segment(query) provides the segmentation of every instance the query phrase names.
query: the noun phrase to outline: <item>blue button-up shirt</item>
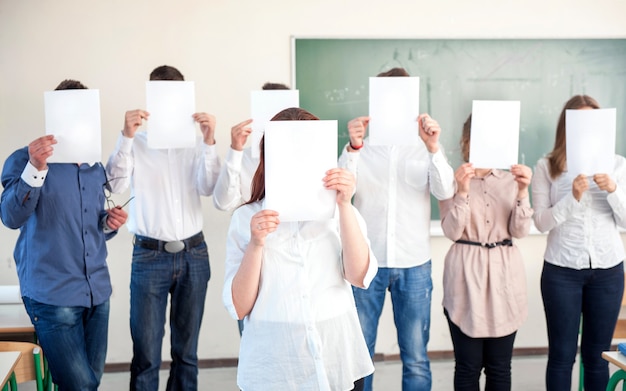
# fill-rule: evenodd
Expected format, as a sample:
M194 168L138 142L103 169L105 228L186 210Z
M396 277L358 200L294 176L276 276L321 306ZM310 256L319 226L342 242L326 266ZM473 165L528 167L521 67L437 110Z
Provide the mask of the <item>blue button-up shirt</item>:
M14 253L22 295L48 305L89 307L101 304L109 298L112 290L106 259L107 253L105 241L114 234L104 234L102 222L106 214L104 207L105 199L103 186L106 181L105 171L100 163L91 165L83 164L50 163L42 187L30 186L23 178L29 158L27 147L13 153L5 163L1 178L4 189L1 196L0 209L2 221L8 228L20 230Z

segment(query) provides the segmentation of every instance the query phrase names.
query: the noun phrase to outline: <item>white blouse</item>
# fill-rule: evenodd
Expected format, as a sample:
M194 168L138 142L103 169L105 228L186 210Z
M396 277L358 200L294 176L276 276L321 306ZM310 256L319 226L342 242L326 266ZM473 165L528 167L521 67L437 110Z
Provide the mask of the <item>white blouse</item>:
M245 326L241 340L237 380L239 387L243 390L352 390L354 381L373 373L374 368L359 323L351 286L344 278L338 217L325 221L295 222L281 222L276 231L267 236L264 248L259 290L255 305L244 321ZM238 318L232 300L232 281L240 265L250 239L250 222L253 215L263 209L263 202L240 206L233 214L228 234L223 301L231 316ZM366 288L377 272L377 262L370 249L370 263L364 282ZM354 208L363 234L366 230L363 219Z
M542 232L549 231L547 246L544 257L545 261L555 265L575 269L599 268L604 269L615 266L624 260L624 246L618 231L617 226L626 227L626 159L616 154L614 172L610 174L616 185L616 190L612 193L600 190L590 177L589 187L579 202L573 197L572 190L573 176L566 171L554 180L550 176L548 159L544 158L540 159L535 168L532 180L532 198L534 213L533 218L536 228Z

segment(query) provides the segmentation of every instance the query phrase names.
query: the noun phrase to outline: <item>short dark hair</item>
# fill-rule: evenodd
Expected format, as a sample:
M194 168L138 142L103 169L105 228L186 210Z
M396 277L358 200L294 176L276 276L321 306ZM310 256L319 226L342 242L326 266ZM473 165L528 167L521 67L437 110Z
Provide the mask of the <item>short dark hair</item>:
M408 72L403 68L399 67L397 67L389 70L385 72L382 72L377 75L377 77L384 77L388 76L395 77L405 77L410 76Z
M281 83L277 83L267 82L262 86L262 90L289 90L289 87L286 85Z
M59 85L54 89L57 90L62 90L81 89L89 89L79 81L71 79L66 79L59 83Z
M173 67L167 65L163 65L154 69L150 74L150 80L167 80L180 81L184 81L184 77L181 72L177 69Z

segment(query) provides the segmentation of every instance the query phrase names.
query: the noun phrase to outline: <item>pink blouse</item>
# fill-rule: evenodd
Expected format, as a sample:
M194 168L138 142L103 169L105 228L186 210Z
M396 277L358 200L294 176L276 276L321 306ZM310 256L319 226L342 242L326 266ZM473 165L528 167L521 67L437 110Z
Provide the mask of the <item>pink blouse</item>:
M527 317L527 303L525 270L521 254L516 246L497 246L493 248L467 244L454 243L446 255L443 280L444 293L443 304L452 322L467 335L474 338L499 337L506 336L516 331ZM453 198L440 202L441 222L444 235L453 241L462 240L483 243L496 243L506 239L521 238L529 233L533 211L530 206L528 197L517 200L518 188L513 175L506 171L494 169L484 177L471 179L469 194L467 198L455 194Z

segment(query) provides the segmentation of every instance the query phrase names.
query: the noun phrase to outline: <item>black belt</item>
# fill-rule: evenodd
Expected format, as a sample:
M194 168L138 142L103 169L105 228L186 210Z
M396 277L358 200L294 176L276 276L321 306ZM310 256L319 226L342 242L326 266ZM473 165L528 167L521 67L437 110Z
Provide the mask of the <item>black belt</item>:
M202 231L197 234L184 240L176 241L163 241L139 235L135 235L135 244L143 248L158 251L164 251L170 253L177 253L185 249L193 248L204 242L204 237Z
M489 248L494 248L498 246L512 246L513 244L512 240L510 239L506 239L504 240L499 242L487 243L483 243L464 240L457 240L456 243L466 244L471 245L479 246Z

